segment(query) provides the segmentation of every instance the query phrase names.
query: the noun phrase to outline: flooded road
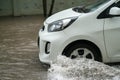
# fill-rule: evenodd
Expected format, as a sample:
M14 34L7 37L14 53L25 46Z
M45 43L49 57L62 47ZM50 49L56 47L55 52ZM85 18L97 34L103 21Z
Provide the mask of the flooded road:
M29 16L25 17L0 17L0 80L46 80L47 72L47 68L43 67L41 63L39 62L38 53L39 51L37 45L37 41L38 33L39 29L43 22L43 17L39 16Z

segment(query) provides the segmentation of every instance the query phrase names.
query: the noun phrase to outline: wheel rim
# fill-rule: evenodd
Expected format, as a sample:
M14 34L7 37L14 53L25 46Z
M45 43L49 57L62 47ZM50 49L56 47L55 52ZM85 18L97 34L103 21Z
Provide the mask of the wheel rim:
M89 49L85 48L79 48L77 49L76 49L71 53L70 58L73 59L85 58L89 59L93 59L94 61L94 55L93 54Z

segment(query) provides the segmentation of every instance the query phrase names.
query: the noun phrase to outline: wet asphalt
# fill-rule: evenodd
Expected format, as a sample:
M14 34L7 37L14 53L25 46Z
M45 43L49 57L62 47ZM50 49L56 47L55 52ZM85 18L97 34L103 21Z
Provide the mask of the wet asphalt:
M20 17L0 17L0 80L47 80L47 68L42 65L39 60L38 56L39 50L37 46L37 42L38 32L43 23L44 19L42 16L22 16Z

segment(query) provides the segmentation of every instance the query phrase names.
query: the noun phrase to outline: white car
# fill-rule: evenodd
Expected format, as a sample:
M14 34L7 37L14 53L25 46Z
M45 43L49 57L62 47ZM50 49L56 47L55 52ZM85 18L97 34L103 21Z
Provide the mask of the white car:
M44 21L44 25L41 30L40 28L39 35L39 46L40 50L39 55L40 61L44 63L50 64L50 63L55 61L58 55L64 55L71 58L72 59L85 58L92 59L103 62L107 63L108 62L120 62L120 0L96 0L96 3L92 4L88 6L81 6L68 9L57 13L53 15L46 19L45 23Z

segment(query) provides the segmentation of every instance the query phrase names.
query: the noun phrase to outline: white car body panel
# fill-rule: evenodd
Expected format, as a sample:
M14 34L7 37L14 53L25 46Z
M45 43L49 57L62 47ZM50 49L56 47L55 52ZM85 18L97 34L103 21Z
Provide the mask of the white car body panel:
M44 22L45 30L43 31L40 30L39 34L40 40L40 50L39 57L41 62L48 63L48 64L55 61L58 55L61 55L66 46L75 41L80 40L85 40L89 41L93 43L100 49L102 56L103 62L119 62L120 60L120 43L118 43L120 39L120 37L116 35L120 34L120 17L118 18L109 18L97 19L97 18L100 14L101 13L112 4L116 2L118 2L118 0L110 0L109 2L101 6L96 10L92 12L88 13L79 13L75 12L71 9L65 10L55 14L50 17ZM54 32L48 32L48 24L49 24L55 21L63 19L73 17L77 17L75 16L79 16L77 20L68 27L62 31ZM50 53L48 54L45 53L45 46L46 42L50 42ZM115 34L112 34L113 33ZM111 45L113 46L110 46Z
M120 17L113 17L115 18L106 19L105 22L104 33L105 31L105 39L107 52L110 58L114 61L120 61L120 35L119 37L120 31Z
M82 15L84 13L77 13L72 10L72 8L66 10L64 10L60 12L53 15L46 20L47 25L48 24L58 20L65 19L66 18L78 16ZM65 15L65 16L64 17L64 15ZM71 16L71 15L72 15L73 16Z

